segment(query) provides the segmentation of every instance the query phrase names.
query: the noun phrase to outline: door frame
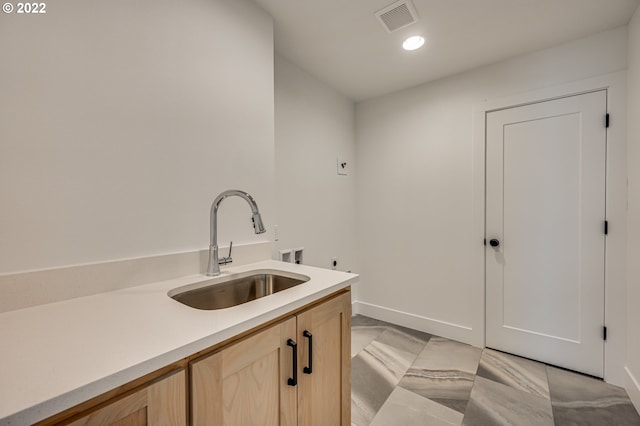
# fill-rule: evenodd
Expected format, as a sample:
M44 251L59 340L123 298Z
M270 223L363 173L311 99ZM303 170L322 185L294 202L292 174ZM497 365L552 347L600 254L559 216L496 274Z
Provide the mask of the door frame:
M604 353L604 381L623 387L626 376L624 369L626 357L626 254L627 250L626 227L627 184L626 141L626 70L597 77L492 100L485 100L473 108L473 154L472 159L474 235L477 235L478 248L474 253L474 270L478 271L472 300L482 300L473 309L474 322L483 326L474 336L474 344L485 348L486 339L485 308L486 304L485 249L483 242L485 235L485 206L486 116L489 112L601 90L607 90L607 110L611 117L607 135L606 172L606 210L609 223L609 233L606 240L605 263L605 322L608 332Z

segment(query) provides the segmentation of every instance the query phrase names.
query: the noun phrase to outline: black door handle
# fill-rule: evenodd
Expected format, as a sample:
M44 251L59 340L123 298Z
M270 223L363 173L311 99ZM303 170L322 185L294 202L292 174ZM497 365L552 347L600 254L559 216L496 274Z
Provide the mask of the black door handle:
M292 353L293 367L292 371L293 373L293 377L288 379L288 385L291 386L296 386L297 384L297 346L296 342L291 339L288 339L287 344L288 347L289 345L292 349Z
M303 372L306 374L311 374L312 372L312 352L313 354L312 345L312 340L313 336L312 335L308 330L304 330L303 332L303 336L309 339L308 360L308 366L303 368Z
M491 239L489 243L492 247L498 247L500 245L500 241L497 239Z

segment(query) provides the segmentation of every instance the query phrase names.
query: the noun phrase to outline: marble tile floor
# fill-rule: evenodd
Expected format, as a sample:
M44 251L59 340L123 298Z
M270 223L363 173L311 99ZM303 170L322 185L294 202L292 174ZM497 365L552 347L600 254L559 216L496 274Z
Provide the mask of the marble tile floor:
M532 426L542 425L583 426L640 426L640 417L629 399L625 390L597 379L489 349L481 349L447 339L394 325L356 314L352 320L352 426L393 426L416 425L495 426L499 425Z

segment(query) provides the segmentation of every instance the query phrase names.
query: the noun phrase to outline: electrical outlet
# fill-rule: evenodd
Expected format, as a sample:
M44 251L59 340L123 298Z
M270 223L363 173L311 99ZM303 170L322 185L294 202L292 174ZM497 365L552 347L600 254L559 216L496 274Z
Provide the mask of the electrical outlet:
M331 268L332 270L336 270L338 264L337 259L338 258L335 257L331 258Z
M337 174L340 175L348 175L348 166L349 166L348 162L344 159L338 156L337 161Z
M278 225L274 225L273 227L274 237L274 241L279 241Z

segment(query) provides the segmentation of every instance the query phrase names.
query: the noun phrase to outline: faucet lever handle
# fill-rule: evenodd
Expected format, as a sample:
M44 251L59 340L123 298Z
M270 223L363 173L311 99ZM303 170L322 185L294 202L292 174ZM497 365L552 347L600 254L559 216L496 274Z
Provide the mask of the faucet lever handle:
M228 256L227 257L223 257L218 260L218 264L222 265L226 265L227 264L232 263L233 260L231 256L233 242L231 241L230 243Z

